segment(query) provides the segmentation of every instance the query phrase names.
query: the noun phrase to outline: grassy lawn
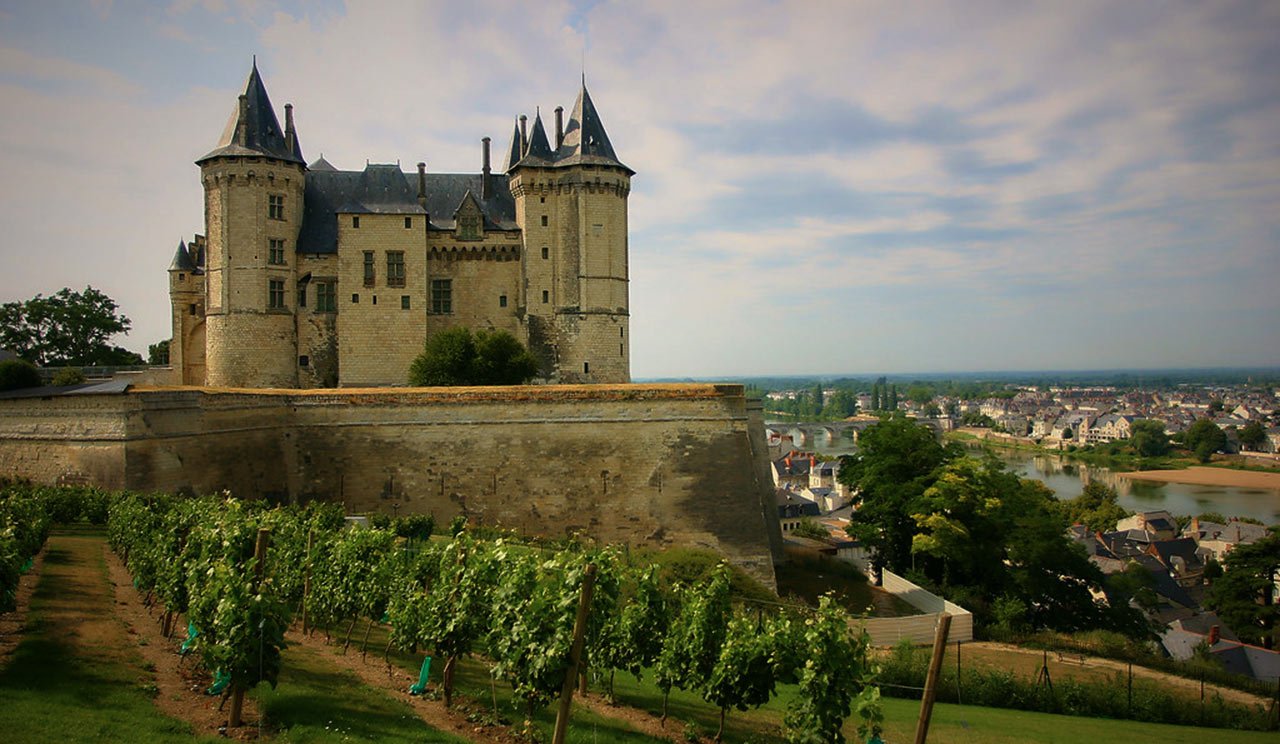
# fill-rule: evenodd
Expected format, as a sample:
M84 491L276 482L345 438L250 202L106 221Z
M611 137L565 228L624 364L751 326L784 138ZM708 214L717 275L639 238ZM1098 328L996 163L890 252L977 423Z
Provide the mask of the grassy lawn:
M274 690L266 685L260 685L253 694L265 715L267 727L276 732L277 741L313 743L354 741L403 742L461 742L465 740L429 728L409 706L367 685L348 672L337 670L325 660L322 654L304 647L292 646L284 651L283 666L278 685Z
M129 642L122 622L113 615L113 600L102 557L102 537L56 533L49 539L43 571L33 596L25 636L0 676L0 728L6 741L63 743L71 741L169 742L194 738L187 723L162 715L152 704L153 680Z

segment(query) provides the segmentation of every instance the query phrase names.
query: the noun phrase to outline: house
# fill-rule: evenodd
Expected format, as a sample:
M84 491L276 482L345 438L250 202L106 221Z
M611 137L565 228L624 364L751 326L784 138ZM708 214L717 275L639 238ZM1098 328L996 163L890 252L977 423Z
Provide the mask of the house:
M1280 677L1280 653L1240 642L1212 613L1203 613L1192 618L1172 621L1161 635L1161 643L1166 652L1174 659L1185 660L1193 658L1198 648L1205 648L1211 656L1219 661L1228 672L1270 682ZM1206 629L1204 624L1214 622Z
M816 456L796 450L792 450L771 462L771 473L775 487L797 490L801 490L809 485L810 471L817 463Z
M1186 537L1167 540L1161 540L1149 543L1146 554L1154 557L1164 566L1171 576L1183 587L1197 586L1203 582L1204 563L1197 551L1197 544L1193 539Z
M1163 540L1174 540L1178 535L1176 521L1168 511L1158 510L1159 511L1140 512L1128 518L1118 521L1116 527L1116 531L1131 530L1143 530L1151 535L1150 541Z
M794 492L783 489L776 489L775 494L782 534L785 536L798 527L804 519L812 519L820 516L821 510L817 503L805 498Z
M1195 542L1202 560L1212 559L1219 562L1237 545L1251 543L1268 536L1268 531L1266 527L1231 519L1226 525L1202 520L1197 517L1192 519L1182 534Z

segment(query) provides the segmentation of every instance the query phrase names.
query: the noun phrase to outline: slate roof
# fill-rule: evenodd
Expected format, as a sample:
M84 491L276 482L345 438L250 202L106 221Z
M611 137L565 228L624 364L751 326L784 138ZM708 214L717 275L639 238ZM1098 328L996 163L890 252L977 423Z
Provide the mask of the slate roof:
M196 161L198 163L217 157L230 156L266 156L301 164L305 163L296 134L291 148L287 142L284 130L279 123L255 62L245 86L246 105L243 113L238 99L216 148ZM247 126L242 133L240 126L242 114Z
M518 126L507 159L506 168L508 172L521 165L540 167L554 167L578 165L600 165L621 168L631 175L635 173L618 160L600 117L588 92L584 82L565 128L562 142L555 151L551 151L539 114L535 119L527 147L523 153L519 152Z
M337 253L337 214L428 214L433 229L452 230L455 225L454 215L469 190L473 195L482 193L483 174L425 174L426 210L418 203L415 173L412 177L402 171L398 165L370 165L362 171L341 171L331 168L309 169L304 192L304 212L296 252L307 254ZM490 199L474 198L484 214L486 229L518 230L515 217L515 204L505 176L490 175Z
M180 240L177 250L168 271L194 271L197 267L184 241Z

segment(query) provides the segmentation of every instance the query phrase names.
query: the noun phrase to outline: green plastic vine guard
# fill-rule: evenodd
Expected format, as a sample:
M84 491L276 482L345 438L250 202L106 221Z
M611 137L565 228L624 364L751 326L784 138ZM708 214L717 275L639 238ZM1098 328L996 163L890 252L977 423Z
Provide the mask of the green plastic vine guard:
M408 689L411 695L420 695L425 693L427 687L430 667L432 658L428 655L421 666L419 681Z
M219 670L215 672L213 683L206 691L206 695L217 695L222 693L231 682L231 675L225 671Z
M189 622L187 632L188 633L187 637L181 645L179 651L179 655L184 655L190 652L198 635L198 631L193 623Z

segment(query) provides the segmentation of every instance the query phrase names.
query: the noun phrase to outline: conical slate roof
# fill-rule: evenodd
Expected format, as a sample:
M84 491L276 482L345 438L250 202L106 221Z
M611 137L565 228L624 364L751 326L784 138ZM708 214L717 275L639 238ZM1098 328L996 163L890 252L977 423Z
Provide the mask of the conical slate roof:
M589 94L584 82L565 129L563 141L555 156L558 164L574 164L587 163L618 166L631 171L618 160L599 115Z
M511 142L503 169L506 172L510 172L519 162L523 156L521 148L521 141L518 120L514 127Z
M291 147L277 118L258 70L255 61L244 90L245 106L238 101L215 149L195 162L199 163L220 156L265 156L298 163L305 163L296 135Z
M524 156L525 160L532 161L539 161L548 165L556 157L550 147L547 135L539 112L536 116L530 136L527 150Z
M168 271L195 271L197 267L195 262L184 241L180 240L177 250Z

